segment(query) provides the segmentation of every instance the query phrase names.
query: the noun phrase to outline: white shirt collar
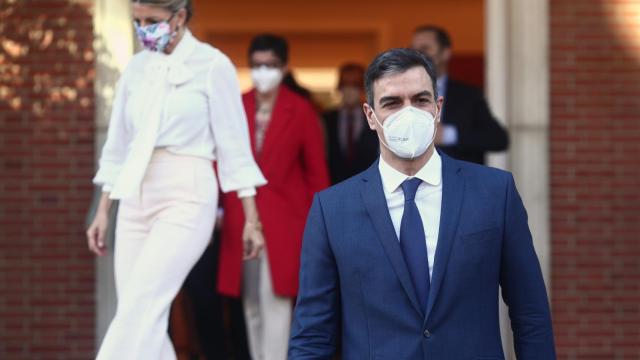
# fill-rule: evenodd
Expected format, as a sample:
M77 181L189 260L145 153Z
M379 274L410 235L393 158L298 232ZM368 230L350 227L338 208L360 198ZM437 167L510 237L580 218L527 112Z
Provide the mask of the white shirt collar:
M440 155L434 150L432 155L425 165L418 171L414 177L416 177L428 184L434 186L440 185L442 178L442 163ZM386 193L390 194L397 190L404 181L411 177L397 170L388 164L381 156L379 163L379 170L381 175L383 187Z
M193 51L197 41L188 28L184 33L182 38L179 42L174 49L171 54L167 55L170 57L175 57L179 61L184 61Z
M184 33L182 38L175 47L172 52L168 54L161 51L153 51L146 49L142 49L149 54L149 57L156 61L174 61L181 62L185 60L191 53L196 45L197 41L188 28Z
M193 78L194 74L189 67L185 65L186 60L195 51L198 42L188 29L186 30L182 38L173 51L169 54L154 51L144 50L147 54L147 65L145 69L145 78L153 80L166 75L166 80L173 85L178 85L186 82ZM165 75L160 75L167 70L169 72Z

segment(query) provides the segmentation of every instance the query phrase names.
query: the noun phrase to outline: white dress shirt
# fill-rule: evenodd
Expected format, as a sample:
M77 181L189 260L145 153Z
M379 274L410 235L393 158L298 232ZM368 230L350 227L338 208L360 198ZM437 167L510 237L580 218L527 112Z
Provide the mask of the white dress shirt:
M175 154L193 156L217 161L218 176L222 192L238 191L241 197L254 195L256 186L264 185L266 181L256 164L251 152L247 122L235 69L228 57L218 50L196 39L188 30L171 54L144 50L134 56L123 73L116 90L107 139L103 148L98 171L93 182L103 186L103 191L111 192L111 198L118 199L138 194L147 164L154 148L163 148Z
M419 186L416 193L415 202L420 213L424 228L429 264L429 277L432 275L438 238L441 212L442 194L442 165L441 158L435 150L427 163L414 175L423 181ZM401 221L404 210L404 193L400 185L407 179L412 178L398 171L385 162L381 157L379 163L379 169L381 176L383 188L392 222L398 239L400 232Z

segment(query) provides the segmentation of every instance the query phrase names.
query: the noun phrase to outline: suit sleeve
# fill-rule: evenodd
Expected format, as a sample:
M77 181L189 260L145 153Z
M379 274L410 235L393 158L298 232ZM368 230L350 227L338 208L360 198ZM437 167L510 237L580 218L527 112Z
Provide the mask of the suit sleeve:
M475 99L471 105L472 107L473 118L472 127L458 128L459 146L465 149L480 151L502 151L507 149L509 144L509 137L506 131L493 116L484 97L479 91L474 89L476 93L473 97Z
M311 359L331 359L336 349L336 336L339 319L339 284L337 267L333 253L330 246L319 196L315 195L305 229L301 255L300 284L298 297L294 312L288 358L292 360Z
M310 105L305 104L302 110L301 116L304 120L302 129L304 136L302 147L302 154L303 158L305 182L309 191L309 200L316 193L328 187L330 183L326 160L324 134L318 116Z
M544 281L527 222L527 215L521 199L516 189L513 179L510 175L507 187L505 214L505 230L503 242L502 263L500 279L504 301L508 305L517 358L523 360L544 360L556 358L550 312Z

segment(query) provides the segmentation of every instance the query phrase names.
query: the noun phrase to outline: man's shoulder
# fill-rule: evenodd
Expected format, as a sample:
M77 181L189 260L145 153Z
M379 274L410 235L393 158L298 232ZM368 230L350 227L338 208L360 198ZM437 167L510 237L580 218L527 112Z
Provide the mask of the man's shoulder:
M469 84L453 78L449 78L447 84L447 94L445 95L452 96L456 96L456 95L460 96L469 97L469 96L476 97L483 97L483 93L481 89L474 85Z
M444 165L456 167L461 170L461 172L467 181L486 184L495 184L506 185L506 183L512 179L512 174L509 172L501 169L460 160L454 159L445 155L440 155L443 157L443 161L449 164Z
M364 180L365 173L370 170L366 170L332 186L318 193L319 200L325 205L332 206L341 206L350 201L360 197L360 189Z

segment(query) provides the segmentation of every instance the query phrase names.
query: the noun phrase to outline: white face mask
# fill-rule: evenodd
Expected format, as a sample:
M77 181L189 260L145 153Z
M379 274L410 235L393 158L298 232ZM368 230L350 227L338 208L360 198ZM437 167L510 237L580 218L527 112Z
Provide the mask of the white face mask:
M420 156L425 153L429 146L433 143L436 133L436 123L434 115L428 112L412 106L408 106L388 116L382 125L373 111L373 116L376 121L382 128L386 142L381 140L382 144L399 157L405 159L412 159Z
M251 69L251 77L254 85L259 92L264 93L268 92L272 90L278 86L282 82L283 74L281 70L276 68L270 68L266 66L259 66L261 67Z

